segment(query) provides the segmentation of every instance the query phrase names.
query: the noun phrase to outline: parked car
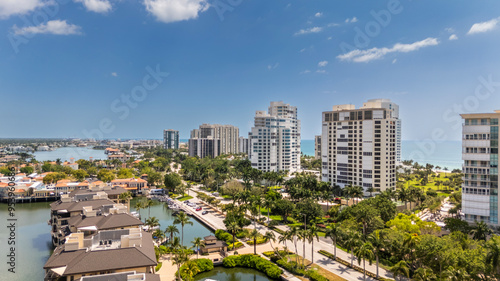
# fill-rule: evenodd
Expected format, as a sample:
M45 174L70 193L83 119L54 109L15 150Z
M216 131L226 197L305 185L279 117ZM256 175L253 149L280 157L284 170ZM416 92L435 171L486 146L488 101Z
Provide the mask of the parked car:
M207 214L209 212L207 211L203 211L202 214L203 215Z
M202 210L202 207L198 207L197 209L196 207L196 211L198 211Z

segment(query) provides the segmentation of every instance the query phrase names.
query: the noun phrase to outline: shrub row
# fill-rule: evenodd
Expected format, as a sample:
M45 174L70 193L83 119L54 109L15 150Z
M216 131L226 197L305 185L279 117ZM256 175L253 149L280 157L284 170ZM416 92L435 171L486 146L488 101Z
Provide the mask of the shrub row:
M210 271L214 269L214 266L212 260L208 259L195 259L197 260L192 260L188 262L195 262L198 269L198 272L194 275L196 275L200 273ZM186 264L180 267L181 274L181 280L185 280L189 279L184 270L187 266ZM175 275L176 276L178 276L178 270Z
M363 268L360 267L355 265L351 266L351 263L342 259L337 256L335 260L336 261L348 267L352 268L357 271L362 273L364 272ZM373 272L366 271L366 275L371 277L377 280L384 281L388 281L391 280L383 277L376 278L376 274L372 273ZM320 250L319 253L331 259L334 259L334 255L326 251L322 250Z
M233 267L242 267L251 268L255 269L264 273L269 277L273 279L277 279L281 276L283 272L278 266L274 264L270 261L256 255L247 254L245 255L237 255L231 256L224 258L223 262L223 266L232 268Z
M243 247L243 243L241 242L237 242L233 244L229 244L228 249L229 250L233 250L238 249L242 247Z
M257 245L266 243L267 241L267 239L263 238L259 239L257 239L256 242ZM254 243L253 239L251 240L246 241L247 244L250 245L254 245Z

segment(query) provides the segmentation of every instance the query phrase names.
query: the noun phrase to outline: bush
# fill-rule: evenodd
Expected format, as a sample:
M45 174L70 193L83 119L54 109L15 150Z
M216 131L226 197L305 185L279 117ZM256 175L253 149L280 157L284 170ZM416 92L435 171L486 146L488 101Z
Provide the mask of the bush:
M221 229L217 229L215 233L216 238L219 240L225 241L228 245L234 243L232 235Z
M267 239L263 238L259 239L257 239L256 242L257 245L266 243L267 241ZM252 240L250 240L245 242L249 245L253 245L254 243L254 241Z
M210 271L214 269L214 266L212 260L208 259L197 259L195 260L188 261L191 262L197 263L196 264L198 268L198 272L195 275L200 273ZM185 273L183 273L185 268L186 268L186 265L184 265L180 267L181 273L181 278L182 280L186 280L188 279ZM178 276L178 270L175 275Z
M241 247L243 247L243 243L239 242L237 242L233 244L229 244L228 249L228 250L232 250L237 249Z
M270 226L268 227L271 227L276 226L280 224L280 222L275 220L271 220L268 225Z
M162 262L158 262L157 266L155 268L155 272L158 272L162 266Z
M224 258L223 263L223 267L242 267L251 268L255 269L264 273L269 277L273 279L278 279L283 272L280 268L271 262L259 256L250 254L245 255L231 256Z

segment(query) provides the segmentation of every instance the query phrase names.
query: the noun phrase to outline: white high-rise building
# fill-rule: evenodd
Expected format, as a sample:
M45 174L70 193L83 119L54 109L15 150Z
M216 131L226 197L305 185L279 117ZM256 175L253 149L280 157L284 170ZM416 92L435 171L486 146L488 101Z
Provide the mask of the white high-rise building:
M354 105L340 105L334 106L332 111L323 112L322 117L321 153L322 165L322 181L329 182L344 187L350 184L363 187L365 191L370 187L377 191L396 188L396 167L397 159L398 127L401 123L399 119L399 107L389 100L370 100L357 110Z
M239 137L239 153L242 153L249 154L249 138Z
M462 152L464 180L462 188L462 210L465 215L465 220L470 222L479 221L483 221L489 224L498 225L499 220L498 189L499 184L498 169L498 142L500 110L495 111L495 113L473 114L461 114L462 118L465 120L463 128L462 139Z
M300 134L300 120L297 119L297 107L280 102L272 102L267 113L264 111L257 111L254 120L254 126L249 134L249 157L253 167L262 171L285 171L294 172L300 170L300 151L301 153L300 143L301 139Z

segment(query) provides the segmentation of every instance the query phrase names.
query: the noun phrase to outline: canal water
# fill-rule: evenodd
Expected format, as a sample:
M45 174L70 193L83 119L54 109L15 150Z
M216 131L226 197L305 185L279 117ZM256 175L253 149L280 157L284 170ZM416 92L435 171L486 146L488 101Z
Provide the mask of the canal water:
M212 271L201 273L195 276L194 281L202 281L206 279L220 280L229 281L268 281L272 280L265 274L256 270L247 268L233 268L215 267Z
M2 223L0 226L0 281L12 281L43 280L44 276L43 267L53 251L51 242L50 227L47 222L50 218L50 202L39 202L37 203L25 203L16 205L15 216L17 220L16 237L16 274L8 273L7 256L8 250L10 246L7 244L10 233L7 228L8 208L7 204L0 203L0 216ZM184 244L189 247L192 246L191 242L196 237L204 237L210 235L211 231L192 217L193 226L187 224L184 228ZM155 205L150 208L151 215L159 219L161 230L165 230L168 225L172 225L175 218L172 214L172 211L163 207L163 203L155 201ZM144 221L148 216L148 210L143 208L140 212ZM137 199L135 197L131 202L132 207ZM177 225L180 233L181 225Z
M74 158L75 161L81 159L89 160L90 157L93 157L93 160L99 160L99 159L103 160L107 159L107 157L103 150L96 150L91 147L62 147L52 151L38 151L34 152L35 159L38 161L56 161L57 159L61 159L61 161L70 161L70 158Z

